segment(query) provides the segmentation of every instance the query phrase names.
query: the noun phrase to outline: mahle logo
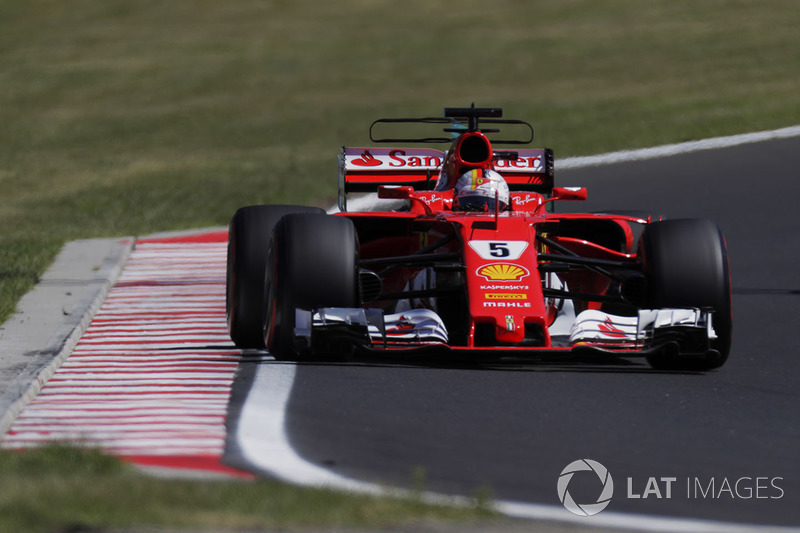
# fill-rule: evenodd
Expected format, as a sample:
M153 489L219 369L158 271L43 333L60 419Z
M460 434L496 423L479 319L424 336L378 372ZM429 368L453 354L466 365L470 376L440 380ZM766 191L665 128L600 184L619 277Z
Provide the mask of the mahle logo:
M609 504L613 494L613 480L607 469L599 462L589 459L580 459L571 463L564 468L559 477L557 486L559 499L568 511L580 516L592 516L602 511ZM603 486L595 502L591 503L576 503L569 491L570 484L589 483L596 484L595 475ZM594 473L591 478L581 475L573 479L573 475L580 472Z

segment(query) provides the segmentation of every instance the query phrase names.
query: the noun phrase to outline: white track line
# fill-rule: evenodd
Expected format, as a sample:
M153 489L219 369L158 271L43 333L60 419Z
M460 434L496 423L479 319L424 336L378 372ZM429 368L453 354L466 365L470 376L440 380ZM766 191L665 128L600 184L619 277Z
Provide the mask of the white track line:
M296 365L264 362L258 365L247 399L243 405L238 425L236 438L244 458L254 466L278 478L294 484L326 486L366 493L379 493L376 486L344 477L310 463L295 453L289 442L285 432L286 409L293 385L296 371Z
M283 364L261 364L257 370L251 391L243 407L236 437L244 458L260 469L288 482L310 486L321 486L374 494L399 493L403 491L388 491L386 487L345 477L310 463L298 455L292 447L285 432L286 410L295 375L295 366ZM612 528L654 531L720 532L793 531L798 529L773 526L749 525L703 520L607 512L587 518L572 515L560 506L501 500L495 503L495 510L512 517L573 523L595 528ZM571 169L667 157L698 151L727 148L745 144L800 136L800 125L781 129L673 144L637 150L628 150L592 156L566 158L556 162L556 169ZM375 194L348 200L349 211L374 210L378 202ZM470 505L471 499L426 492L423 497L431 501L456 505ZM339 208L333 207L327 212L336 213Z
M555 169L570 169L660 158L704 150L722 149L741 145L800 136L800 125L775 130L721 137L660 146L636 150L627 150L591 156L583 156L567 158L555 162Z
M446 495L432 492L414 493L343 476L312 463L299 456L290 444L285 427L287 409L296 373L296 365L264 361L258 365L249 394L243 406L237 428L236 440L243 458L256 468L286 482L304 486L322 487L376 495L419 497L430 503L467 507L475 504L474 500L466 497ZM576 516L559 506L504 500L494 502L494 509L511 517L572 523L594 528L609 528L672 532L738 533L760 531L798 531L794 528L738 524L712 521L620 513L607 511L589 518Z
M555 160L555 170L561 170L574 169L667 157L704 150L722 149L741 145L800 136L800 125L773 130L705 139L635 150L626 150L590 156L578 156ZM368 211L375 210L379 204L376 194L368 194L364 196L348 199L348 211ZM331 207L327 212L334 213L339 211L338 207ZM391 202L391 200L382 200L382 202Z

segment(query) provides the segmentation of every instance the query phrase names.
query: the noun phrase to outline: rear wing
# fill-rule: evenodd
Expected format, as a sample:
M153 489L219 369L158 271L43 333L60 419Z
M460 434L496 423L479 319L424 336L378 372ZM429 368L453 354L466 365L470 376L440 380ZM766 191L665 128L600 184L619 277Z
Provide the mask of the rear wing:
M339 156L339 210L346 211L347 194L376 192L381 185L398 186L410 186L419 191L434 190L446 153L437 149L421 148L342 147ZM511 191L530 191L549 196L554 186L554 157L552 149L522 149L511 151L495 151L494 169L502 175L507 182Z

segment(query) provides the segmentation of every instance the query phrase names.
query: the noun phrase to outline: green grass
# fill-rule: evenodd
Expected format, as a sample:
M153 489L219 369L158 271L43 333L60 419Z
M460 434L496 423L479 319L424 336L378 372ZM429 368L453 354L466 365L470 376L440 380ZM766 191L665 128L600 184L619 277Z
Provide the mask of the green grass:
M336 195L336 158L339 145L365 145L370 121L383 116L437 115L444 106L502 106L509 118L529 119L536 129L535 145L555 148L557 158L789 126L800 122L800 9L794 0L679 0L441 1L297 0L177 1L133 0L0 0L0 307L0 323L10 315L20 297L31 288L65 241L81 238L120 236L226 224L237 207L255 203L299 203L332 206ZM50 479L45 471L0 480L3 500L22 531L52 498L76 498L65 505L88 506L68 477ZM237 484L175 484L165 484L212 512L231 503L234 515L253 516L250 509L238 508ZM161 486L113 467L113 475L130 480L135 498L119 498L123 507ZM152 517L165 511L156 501ZM255 491L278 490L257 483Z
M494 515L477 501L473 507L456 509L425 504L415 495L403 499L349 494L330 490L298 488L271 481L222 481L166 480L144 475L130 466L96 451L54 445L23 453L3 451L0 456L0 533L78 531L152 527L191 530L299 530L326 527L376 528L422 521L435 521L459 524L485 520Z
M225 224L237 206L262 202L333 204L336 193L336 159L338 146L366 144L368 124L377 117L435 115L446 105L489 105L505 107L507 117L529 119L537 130L536 144L555 148L557 156L586 154L793 125L800 115L799 9L793 0L759 2L731 0L653 0L479 1L440 2L409 0L400 4L354 0L336 2L263 0L218 1L86 0L0 0L0 321L6 318L67 239L135 234Z

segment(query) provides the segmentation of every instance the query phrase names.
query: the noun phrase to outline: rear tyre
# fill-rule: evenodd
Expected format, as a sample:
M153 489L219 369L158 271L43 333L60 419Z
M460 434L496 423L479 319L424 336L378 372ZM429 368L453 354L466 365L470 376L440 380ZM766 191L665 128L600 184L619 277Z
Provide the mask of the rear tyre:
M343 217L328 215L301 214L284 216L276 225L269 252L266 294L266 317L264 331L267 348L277 360L295 360L306 359L312 356L309 347L297 347L294 342L295 312L297 308L311 310L326 307L358 307L358 253L356 233L352 221Z
M263 326L264 293L267 253L272 232L275 225L284 215L303 212L324 213L323 209L294 205L258 205L240 208L233 216L229 228L226 281L226 312L229 333L236 347L244 349L264 349Z
M647 226L640 242L640 255L647 278L647 304L649 308L692 307L713 308L712 323L718 338L711 341L709 353L689 356L677 354L661 354L648 357L648 362L656 369L693 370L709 370L722 366L730 354L732 332L731 282L726 243L723 234L713 221L698 219L676 219L655 222Z

